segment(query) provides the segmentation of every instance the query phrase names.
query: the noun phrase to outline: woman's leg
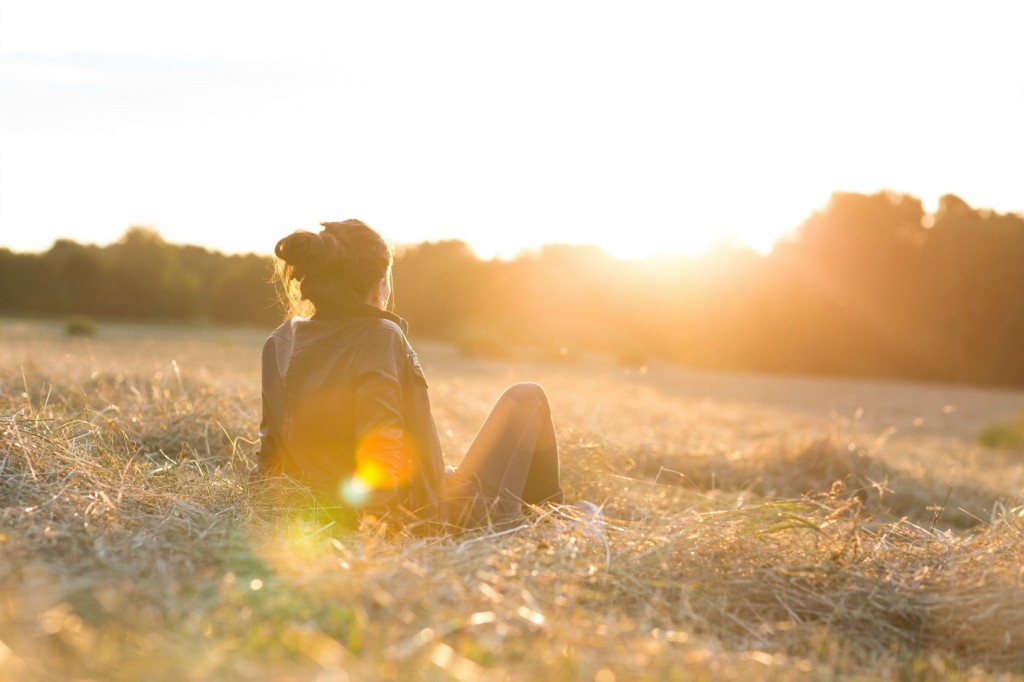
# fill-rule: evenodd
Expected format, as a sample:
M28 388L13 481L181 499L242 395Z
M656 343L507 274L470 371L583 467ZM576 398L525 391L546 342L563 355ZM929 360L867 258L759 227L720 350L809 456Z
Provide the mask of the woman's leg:
M477 435L453 478L455 496L463 498L462 510L458 512L464 524L472 516L477 524L488 520L479 518L483 513L491 519L520 513L522 503L537 504L562 501L557 448L549 404L542 388L538 384L523 383L512 386L500 398ZM465 505L469 483L484 498L471 505Z

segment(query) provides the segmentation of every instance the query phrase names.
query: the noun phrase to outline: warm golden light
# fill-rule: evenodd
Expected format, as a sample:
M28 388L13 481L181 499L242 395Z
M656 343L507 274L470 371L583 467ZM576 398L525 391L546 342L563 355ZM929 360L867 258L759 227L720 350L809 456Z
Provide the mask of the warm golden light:
M380 453L391 452L392 439L398 434L391 433L386 429L379 429L366 435L358 445L355 453L356 467L352 474L339 485L339 493L342 500L354 508L359 509L374 506L412 478L415 472L415 449L410 444L405 447L402 453L403 464L396 466L380 458Z
M378 3L316 3L300 0L278 8L212 0L202 23L169 0L147 1L145 11L107 0L89 4L40 0L15 4L0 26L0 80L12 104L2 112L0 246L42 251L58 236L110 243L130 224L153 224L169 241L265 253L285 231L331 219L361 217L398 243L461 238L483 256L509 255L547 243L592 243L620 257L697 252L729 239L765 251L837 190L865 192L886 188L919 196L930 206L946 191L1003 212L1022 210L1017 169L1024 115L1024 72L1005 66L1024 62L1012 3L978 0L962 11L871 0L771 4L749 0L691 3L642 0L594 0L583 13L574 2L497 6L492 3L404 3L397 23Z

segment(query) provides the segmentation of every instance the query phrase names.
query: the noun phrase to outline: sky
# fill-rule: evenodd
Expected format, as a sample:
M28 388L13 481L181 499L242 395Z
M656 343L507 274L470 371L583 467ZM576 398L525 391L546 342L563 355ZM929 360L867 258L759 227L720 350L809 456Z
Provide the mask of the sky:
M397 244L452 238L466 240L482 257L511 256L544 243L597 243L619 257L698 251L717 241L741 241L764 251L838 191L907 191L932 208L945 192L998 212L1024 212L1024 4L1016 0L580 0L329 0L4 0L0 5L0 245L19 251L45 251L57 237L102 244L113 242L132 224L154 227L170 242L201 244L224 251L270 253L276 240L295 229L317 229L319 221L361 218Z

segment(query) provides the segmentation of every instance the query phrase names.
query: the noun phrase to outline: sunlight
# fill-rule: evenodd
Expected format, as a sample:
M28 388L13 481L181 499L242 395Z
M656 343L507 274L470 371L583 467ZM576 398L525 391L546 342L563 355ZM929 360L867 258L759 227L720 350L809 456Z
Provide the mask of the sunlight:
M377 3L291 3L288 12L253 6L243 31L232 30L239 0L211 1L207 20L198 24L170 0L154 0L145 11L118 6L118 23L78 2L24 1L0 26L0 79L15 104L1 113L0 246L42 251L58 236L107 244L132 224L152 224L172 243L190 242L231 252L266 252L285 232L327 221L359 216L399 244L462 238L484 257L510 257L545 243L597 244L622 259L665 253L698 254L717 242L744 243L762 253L837 191L873 192L886 187L933 202L946 191L998 210L1021 210L1016 160L1024 100L1019 71L992 67L1021 62L1023 47L1004 3L978 0L969 13L920 11L919 6L843 0L825 10L810 2L771 7L749 0L697 3L599 1L588 14L559 3L502 7L450 2L404 6L397 21ZM972 83L985 97L960 97L955 108L946 106L943 83ZM346 26L346 40L336 40L337 26Z
M640 259L657 254L669 254L698 255L706 251L712 244L715 238L714 234L697 230L680 230L675 233L664 233L657 238L638 240L632 235L607 236L597 244L617 258L625 260Z
M610 199L602 208L627 217L616 220L603 216L594 207L581 207L575 216L553 216L553 227L528 225L518 230L467 230L465 240L480 258L513 259L524 251L536 250L548 243L586 244L599 246L618 259L631 260L660 255L698 256L719 245L745 246L763 255L769 253L776 242L797 228L814 210L828 202L829 190L811 177L801 177L801 168L793 167L777 185L767 180L748 186L707 184L689 192L680 202L684 209L673 214L667 211L664 204L649 203L638 206L612 206ZM709 165L722 162L710 157L705 161ZM690 194L702 197L699 203L690 199ZM784 183L794 183L799 189L785 187ZM572 188L568 180L562 189ZM583 192L582 186L573 189Z
M559 243L595 245L603 249L612 256L621 260L637 260L659 255L699 256L719 244L732 244L745 246L764 255L770 252L774 243L793 226L786 229L753 228L733 230L722 228L668 230L654 226L646 228L640 227L625 234L609 230L591 232L562 229L562 233L570 237L557 239ZM497 238L492 234L468 237L467 241L478 257L485 258L514 259L524 251L538 250L546 243L539 241L533 243Z

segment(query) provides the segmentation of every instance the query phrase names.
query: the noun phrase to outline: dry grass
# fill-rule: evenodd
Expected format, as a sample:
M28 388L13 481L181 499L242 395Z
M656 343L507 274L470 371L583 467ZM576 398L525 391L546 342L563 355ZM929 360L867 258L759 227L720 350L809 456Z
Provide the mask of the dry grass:
M574 508L544 509L514 532L431 539L383 538L371 529L343 535L296 489L254 487L247 481L258 418L258 338L150 339L135 332L89 340L62 340L38 325L0 332L0 679L185 680L547 679L562 680L835 679L1000 679L1024 674L1024 519L1019 452L989 451L972 444L974 421L960 430L944 421L931 432L879 414L863 419L799 408L800 396L774 394L758 399L768 380L727 378L731 391L705 384L715 377L661 369L627 375L610 363L523 366L461 360L442 348L423 348L446 453L460 452L502 387L514 379L541 379L549 389L557 417L568 494L604 505L607 541L591 533ZM1022 395L934 387L936 404L990 400L1012 415ZM880 402L893 399L879 383ZM948 414L971 413L969 403Z

